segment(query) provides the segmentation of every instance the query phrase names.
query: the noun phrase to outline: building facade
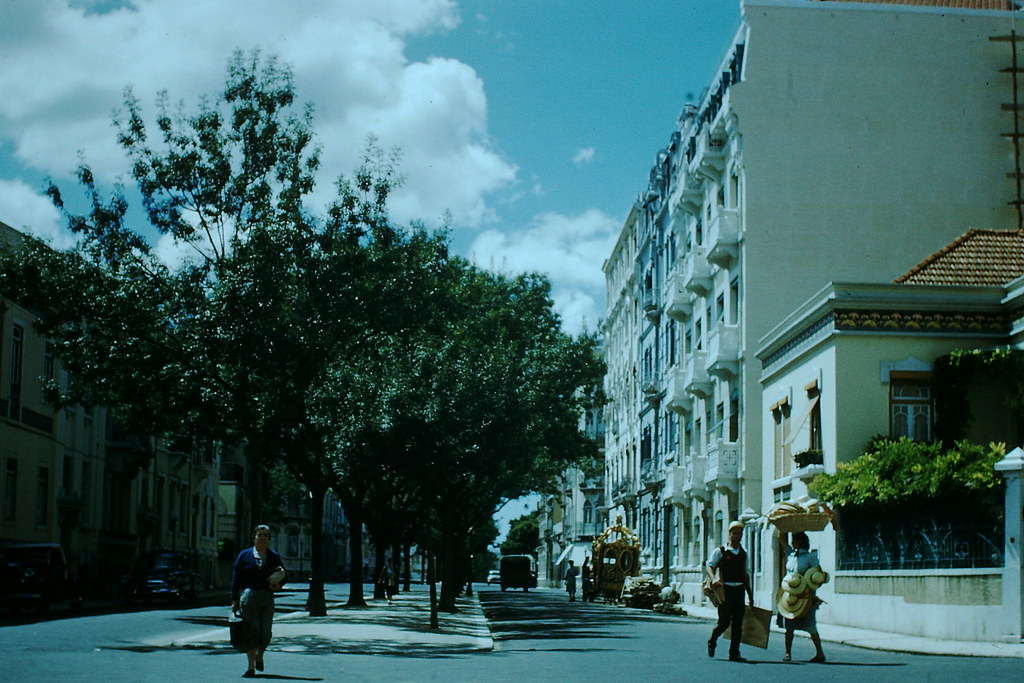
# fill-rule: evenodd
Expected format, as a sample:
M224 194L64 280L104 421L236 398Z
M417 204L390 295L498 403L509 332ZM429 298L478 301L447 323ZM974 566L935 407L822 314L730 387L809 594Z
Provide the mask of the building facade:
M756 353L762 364L764 476L779 500L799 500L809 495L808 484L819 472L835 472L838 464L857 458L875 435L930 441L936 437L937 410L932 372L938 359L956 350L1022 348L1021 322L1024 317L1024 236L1018 231L971 231L891 284L830 283L780 322ZM834 578L819 591L825 601L818 618L831 623L940 638L1019 642L1021 610L1019 583L1021 559L1012 525L1019 516L1008 506L1003 529L973 526L959 514L947 520L902 518L898 526L874 526L862 533L852 518L812 535L814 545ZM972 407L967 439L977 443L1005 443L1010 450L1021 442L1020 425L1000 403L998 387L979 382L959 389ZM754 561L755 582L764 586L778 585L781 578L779 533L760 519L754 529L767 551ZM909 552L892 555L891 549L898 546Z
M608 296L604 330L607 362L606 494L609 520L619 515L641 535L643 571L676 586L685 601L699 601L704 562L732 519L747 522L746 544L752 556L771 562L758 521L774 501L793 495L790 462L766 460L766 407L757 352L763 337L810 296L831 282L889 282L972 225L1012 227L1018 223L1013 141L1013 118L1003 105L1014 100L1007 37L1017 13L994 1L988 9L953 8L949 2L903 3L820 2L816 0L744 0L742 24L701 100L686 106L665 149L658 153L645 189L632 208L605 268ZM758 603L770 603L777 585L772 576L757 583Z

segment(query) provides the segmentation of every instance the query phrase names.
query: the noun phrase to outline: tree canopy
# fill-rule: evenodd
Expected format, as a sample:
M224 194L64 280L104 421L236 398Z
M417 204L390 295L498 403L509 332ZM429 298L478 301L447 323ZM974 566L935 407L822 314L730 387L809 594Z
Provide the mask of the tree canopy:
M66 207L62 190L52 184L48 193L82 241L66 253L30 241L15 255L0 256L0 294L35 306L72 381L68 387L52 386L55 402L107 404L126 428L158 436L198 436L238 444L259 470L281 463L311 493L313 555L310 610L323 614L320 520L323 496L330 487L339 494L354 526L351 542L356 553L363 521L382 539L422 542L443 560L442 600L451 606L481 532L502 502L539 487L566 465L597 452L577 426L583 407L595 399L603 370L593 336L574 338L561 331L546 278L535 274L506 276L490 273L449 254L447 236L419 225L395 226L387 214L387 199L399 180L395 163L371 141L354 175L339 179L334 199L320 214L309 205L320 163L311 106L297 106L291 73L271 59L236 52L229 65L224 91L201 101L193 114L170 106L166 92L158 98L155 142L135 94L128 89L117 123L119 142L130 159L150 230L133 229L123 189L104 199L87 164L77 171L90 210L78 215ZM155 230L190 256L171 265L160 260L144 235Z

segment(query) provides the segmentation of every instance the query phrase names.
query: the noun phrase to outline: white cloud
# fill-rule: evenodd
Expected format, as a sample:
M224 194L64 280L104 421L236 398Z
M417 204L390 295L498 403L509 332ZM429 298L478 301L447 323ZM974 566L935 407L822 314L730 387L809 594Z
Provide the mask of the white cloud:
M332 191L332 179L356 167L368 135L374 134L385 148L401 147L406 185L395 193L392 209L397 220L437 219L448 209L456 226L475 227L494 219L487 195L515 181L516 167L491 147L486 126L487 103L482 81L469 66L447 58L410 63L403 53L407 36L450 30L460 21L453 0L309 0L300 6L269 0L250 0L212 3L136 0L132 7L88 15L79 4L61 0L39 0L29 3L5 3L5 21L0 22L0 81L5 84L0 106L0 143L6 138L20 163L55 177L68 178L78 162L79 150L103 182L127 177L128 163L116 143L110 113L121 104L123 88L130 83L147 113L153 113L155 92L166 89L172 102L182 101L192 110L200 95L219 91L232 49L259 49L293 68L300 100L316 104L315 128L324 149L321 200Z
M596 148L591 146L589 147L585 147L577 150L573 156L572 161L576 165L581 166L589 164L594 161L596 154Z
M66 249L76 242L76 236L68 230L60 213L47 197L41 194L27 184L19 180L0 180L0 219L21 232L32 235L43 240L53 247L59 249Z
M538 272L546 274L552 282L552 297L566 330L575 333L587 328L593 330L603 315L599 302L603 301L604 278L600 266L610 252L621 226L619 221L599 211L590 210L576 216L548 213L537 217L526 229L509 234L493 230L484 230L475 240L469 250L470 258L480 266L505 273Z

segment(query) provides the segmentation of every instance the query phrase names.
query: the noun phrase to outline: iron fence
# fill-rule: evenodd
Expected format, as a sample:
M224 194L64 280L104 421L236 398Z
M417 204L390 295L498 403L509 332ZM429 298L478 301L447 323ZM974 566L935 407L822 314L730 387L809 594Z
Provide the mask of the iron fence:
M845 524L839 533L839 570L898 570L1002 567L1004 562L1002 524L959 525L951 522L946 523L930 521L906 521L898 523Z

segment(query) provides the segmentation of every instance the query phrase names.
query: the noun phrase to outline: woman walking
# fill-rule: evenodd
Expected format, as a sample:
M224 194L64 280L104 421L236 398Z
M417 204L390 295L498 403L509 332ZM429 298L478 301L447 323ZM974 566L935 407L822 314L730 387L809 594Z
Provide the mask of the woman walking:
M234 612L240 612L248 638L246 652L248 665L243 677L255 677L255 670L264 671L264 653L272 637L272 621L274 610L274 592L285 582L285 571L280 555L269 548L271 532L269 526L261 524L256 527L254 533L254 546L240 552L234 564L231 587L231 607Z
M816 590L820 585L828 580L828 575L821 570L816 552L810 551L809 537L803 532L797 532L792 535L792 550L787 559L786 566L787 574L784 578L778 607L780 616L784 619L785 634L784 638L785 650L783 661L787 662L791 661L791 651L795 629L808 632L816 651L815 656L808 661L815 663L822 663L826 661L816 626L816 611L820 602L816 595Z

